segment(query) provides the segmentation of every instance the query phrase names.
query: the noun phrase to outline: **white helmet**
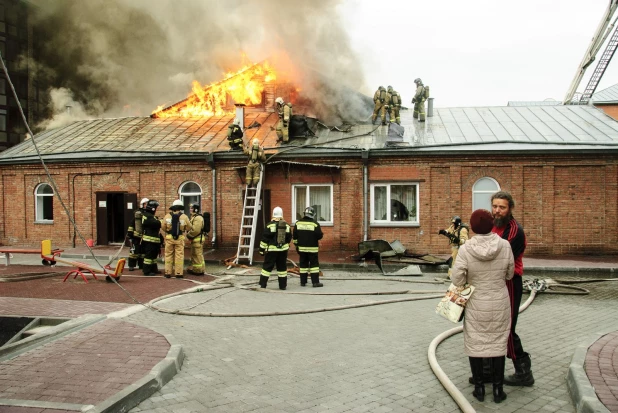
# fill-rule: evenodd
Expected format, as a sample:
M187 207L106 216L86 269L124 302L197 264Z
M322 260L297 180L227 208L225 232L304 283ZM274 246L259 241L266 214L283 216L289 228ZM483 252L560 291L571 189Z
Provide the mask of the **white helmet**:
M282 208L277 206L277 207L274 208L273 211L272 217L275 218L283 218L283 212Z
M140 202L140 206L144 206L143 205L148 203L149 201L149 199L147 198L143 198Z
M179 206L184 207L184 206L181 200L178 199L173 201L172 206Z
M258 138L254 138L252 142L252 145L255 146L259 146L259 142Z
M275 102L280 105L283 105L284 103L283 99L281 97L277 97L279 98L276 98Z
M234 125L238 126L240 122L239 118L235 118L233 122L233 126Z

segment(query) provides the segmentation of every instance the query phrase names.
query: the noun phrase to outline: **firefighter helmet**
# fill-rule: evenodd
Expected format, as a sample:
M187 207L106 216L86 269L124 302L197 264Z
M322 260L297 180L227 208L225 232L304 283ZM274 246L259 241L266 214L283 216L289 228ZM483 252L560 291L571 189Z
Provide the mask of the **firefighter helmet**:
M239 118L235 118L233 121L233 125L234 125L238 126L240 123L240 122Z
M273 213L272 215L273 219L278 218L278 219L282 219L283 217L283 212L282 208L277 206L273 209Z
M140 207L144 207L144 204L146 204L150 201L149 200L148 198L143 198L140 202Z
M173 211L176 211L184 209L184 206L181 200L177 199L178 200L174 200L170 208L169 209Z
M304 212L304 216L310 218L310 219L314 219L315 215L315 212L313 208L311 207L307 207Z
M196 213L199 213L200 209L200 207L199 203L194 203L190 205L191 212L192 211Z
M258 138L254 138L252 142L252 145L255 147L259 146L259 142Z
M422 84L422 80L420 78L416 78L414 81L415 84Z
M276 103L280 105L284 105L284 101L281 97L277 97L275 101Z
M379 91L385 90L383 86L379 86L378 90L381 90Z
M452 221L451 221L454 225L455 228L457 228L461 225L462 221L460 217L458 216L453 216Z
M159 205L160 205L158 201L154 200L149 200L146 205L145 209L153 213L154 213Z
M389 93L393 91L393 88L390 84L387 88L387 90Z

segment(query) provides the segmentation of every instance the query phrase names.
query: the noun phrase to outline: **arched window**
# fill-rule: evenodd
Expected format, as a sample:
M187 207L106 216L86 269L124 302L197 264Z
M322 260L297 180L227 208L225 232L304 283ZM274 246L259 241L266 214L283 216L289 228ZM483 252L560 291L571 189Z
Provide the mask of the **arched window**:
M480 209L486 209L491 211L491 196L496 192L500 190L500 186L495 179L487 177L483 177L475 182L472 188L472 207L473 211Z
M197 183L190 181L184 183L180 186L179 193L179 197L182 202L184 206L185 214L190 215L190 205L194 203L201 205L201 196L202 192L201 188Z
M48 183L43 183L38 185L35 189L35 218L37 222L53 222L53 205L54 193L52 188Z

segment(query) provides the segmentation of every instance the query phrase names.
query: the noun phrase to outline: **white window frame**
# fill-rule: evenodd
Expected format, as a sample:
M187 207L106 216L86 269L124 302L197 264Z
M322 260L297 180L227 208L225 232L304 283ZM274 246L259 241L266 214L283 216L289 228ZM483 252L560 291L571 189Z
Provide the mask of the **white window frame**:
M480 194L489 194L489 197L495 193L501 190L499 183L494 179L490 177L481 177L475 181L475 182L472 186L472 211L474 211L481 208L481 206L476 205L475 199L475 195ZM485 179L490 180L496 185L497 189L492 191L480 190L475 190L475 188L480 181ZM491 211L491 200L490 203L488 210Z
M295 216L296 206L296 187L306 187L306 197L307 203L309 203L310 195L310 187L328 187L330 190L330 197L331 215L330 220L323 221L319 220L318 221L321 226L334 226L334 186L333 184L292 184L292 207L291 211L292 219L292 225L297 221ZM304 208L311 206L312 205L306 204Z
M190 205L185 204L185 196L189 197L192 196L198 196L199 199L200 209L201 212L202 197L203 191L201 185L194 181L184 181L179 187L178 194L180 199L184 206L184 210L187 215L190 215ZM183 193L183 188L188 184L195 184L199 188L200 192L189 192Z
M420 188L420 182L377 182L370 184L370 225L376 227L380 226L389 227L420 227L420 202L419 198ZM406 186L404 185L415 186L416 216L416 221L399 221L381 220L377 220L375 217L374 192L376 187L387 187L387 217L391 217L391 186Z
M52 217L53 215L53 202L54 192L53 188L50 184L46 183L41 183L36 186L34 190L35 208L35 223L53 223L53 217L51 220L42 218L43 212L39 206L39 198L52 197ZM52 194L38 194L39 189L43 188L44 186L48 186L52 190ZM43 200L40 201L43 202Z

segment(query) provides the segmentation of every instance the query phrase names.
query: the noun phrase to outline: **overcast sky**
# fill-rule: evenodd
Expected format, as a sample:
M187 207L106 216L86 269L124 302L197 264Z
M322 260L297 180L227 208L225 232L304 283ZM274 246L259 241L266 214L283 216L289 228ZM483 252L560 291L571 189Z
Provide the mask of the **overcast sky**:
M368 90L362 91L370 95L380 85L392 85L402 96L403 101L409 103L414 89L413 79L420 77L430 88L436 107L481 106L503 106L513 100L528 100L563 99L610 0L525 0L513 1L477 0L455 1L345 0L340 9L354 48L361 57ZM596 91L618 83L618 56L615 56ZM577 91L583 91L596 65L596 60L588 69ZM605 44L596 56L598 60L605 48Z

